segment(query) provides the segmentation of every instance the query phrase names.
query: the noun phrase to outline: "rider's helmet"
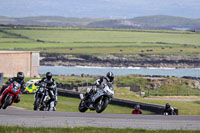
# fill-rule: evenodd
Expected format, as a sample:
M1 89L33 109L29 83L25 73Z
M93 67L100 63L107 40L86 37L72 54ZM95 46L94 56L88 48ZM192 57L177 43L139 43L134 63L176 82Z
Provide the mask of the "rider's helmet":
M172 106L168 103L166 103L165 108L167 109L171 107Z
M46 77L49 81L52 77L52 73L51 72L47 72L46 75Z
M20 81L24 80L24 73L22 72L18 72L17 75L17 79Z
M135 110L139 110L140 109L140 105L136 105L135 108Z
M108 72L106 76L109 82L112 82L114 79L114 74L112 72Z

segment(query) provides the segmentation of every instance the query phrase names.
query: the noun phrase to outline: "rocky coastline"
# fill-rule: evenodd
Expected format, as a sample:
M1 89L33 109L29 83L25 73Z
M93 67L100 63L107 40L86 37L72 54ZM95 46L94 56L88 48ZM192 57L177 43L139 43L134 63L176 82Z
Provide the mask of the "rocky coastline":
M55 53L42 53L41 56L40 65L51 66L88 66L109 67L156 67L161 68L159 67L176 68L199 68L200 66L200 56L194 56L186 55L188 56L176 55L162 55L156 54L152 55L145 54L125 55L108 55L102 56L82 55L63 54Z

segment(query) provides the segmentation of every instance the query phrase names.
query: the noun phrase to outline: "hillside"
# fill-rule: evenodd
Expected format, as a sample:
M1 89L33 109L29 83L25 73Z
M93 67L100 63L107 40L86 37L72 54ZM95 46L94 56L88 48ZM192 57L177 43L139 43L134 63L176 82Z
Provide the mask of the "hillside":
M77 18L69 17L69 18L58 16L43 16L31 17L17 18L13 18L2 16L0 16L0 24L5 24L22 25L31 25L48 26L66 26L81 27L86 25L92 22L99 21L104 20L102 19L98 19L82 18Z
M109 28L107 27L118 28L131 28L150 29L170 29L170 30L178 28L193 29L200 29L200 19L192 19L180 17L170 16L161 15L158 15L154 16L148 16L138 17L131 19L126 19L112 20L108 20L93 22L88 25L88 27L104 27Z
M200 27L200 22L198 20L186 18L180 17L170 16L158 15L156 16L152 16L138 17L131 19L132 22L139 23L144 26L148 27L157 28L167 28L165 29L177 27L182 28L190 28L195 29L195 27Z
M65 17L57 16L43 16L31 17L17 18L13 18L2 16L0 16L0 24L4 24L5 25L9 24L16 25L29 25L50 26L57 26L78 27L94 27L115 28L129 28L150 29L175 29L179 28L188 29L196 29L200 30L200 19L192 19L180 17L170 16L160 15L156 15L154 16L148 16L138 17L130 19L102 19L82 18Z

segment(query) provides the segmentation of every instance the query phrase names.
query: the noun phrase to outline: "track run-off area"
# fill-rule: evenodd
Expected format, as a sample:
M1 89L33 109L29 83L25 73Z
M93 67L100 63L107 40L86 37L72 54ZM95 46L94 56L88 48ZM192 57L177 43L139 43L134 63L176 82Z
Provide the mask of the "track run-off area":
M0 125L9 126L32 127L97 127L120 128L134 128L151 129L155 130L158 129L162 129L166 130L175 129L180 130L178 129L185 130L200 130L200 116L173 116L151 115L143 115L121 114L104 114L90 113L68 112L56 112L36 111L24 110L14 109L16 108L9 109L10 107L6 110L0 110Z

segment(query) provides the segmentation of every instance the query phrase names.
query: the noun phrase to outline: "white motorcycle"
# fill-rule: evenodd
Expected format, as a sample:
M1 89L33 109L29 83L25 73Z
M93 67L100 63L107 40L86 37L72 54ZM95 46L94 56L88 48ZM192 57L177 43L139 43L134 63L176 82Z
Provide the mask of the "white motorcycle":
M113 98L114 94L114 89L112 84L105 84L103 89L97 88L96 93L93 93L93 94L88 97L90 98L84 99L83 96L84 98L83 94L80 94L80 98L82 99L80 103L78 108L80 112L84 112L88 110L88 109L92 110L96 110L97 113L99 113L103 112L106 108L110 100ZM90 89L92 88L87 88L87 92Z

